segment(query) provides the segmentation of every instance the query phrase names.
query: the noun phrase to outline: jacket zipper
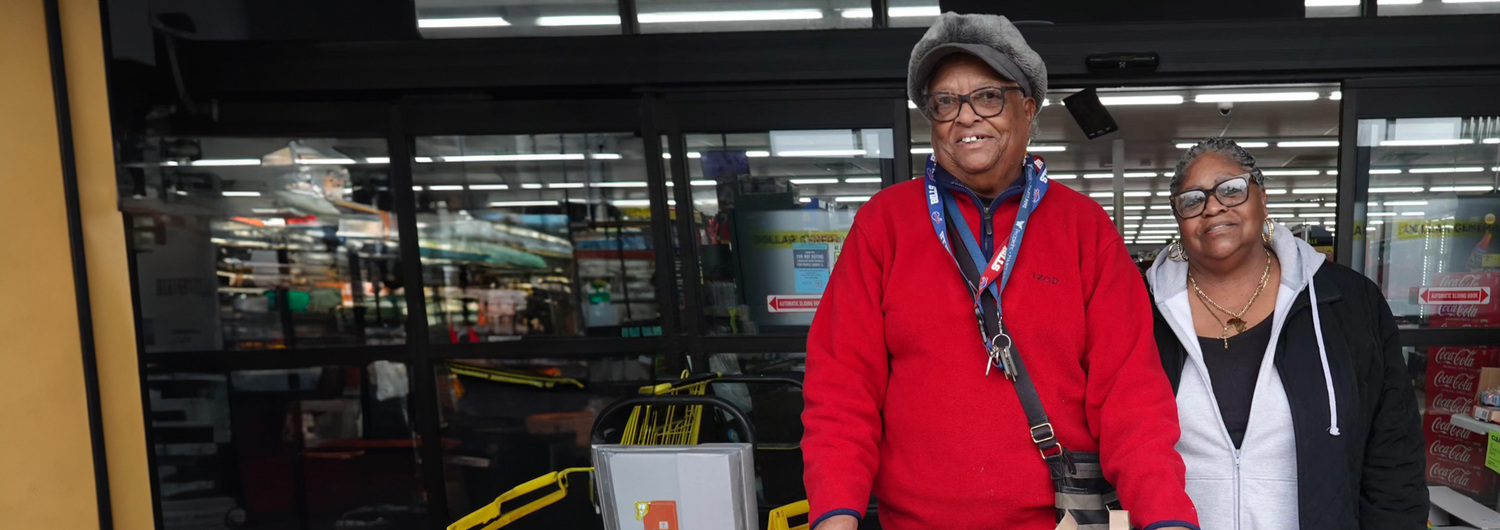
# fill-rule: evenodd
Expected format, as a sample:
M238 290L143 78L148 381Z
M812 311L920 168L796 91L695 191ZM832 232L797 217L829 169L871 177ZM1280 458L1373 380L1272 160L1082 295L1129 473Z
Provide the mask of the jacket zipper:
M1234 446L1233 440L1225 426L1217 401L1217 397L1213 392L1207 370L1203 363L1197 360L1193 360L1190 355L1191 362L1197 369L1212 402L1212 407L1215 413L1216 422L1225 442L1232 452L1234 459L1233 486L1234 526L1236 530L1241 529L1241 449ZM1203 354L1200 350L1200 359Z

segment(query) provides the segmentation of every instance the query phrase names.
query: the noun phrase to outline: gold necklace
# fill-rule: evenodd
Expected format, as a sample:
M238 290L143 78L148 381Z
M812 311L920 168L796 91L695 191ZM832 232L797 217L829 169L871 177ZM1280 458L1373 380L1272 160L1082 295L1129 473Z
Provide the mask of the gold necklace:
M1271 262L1271 255L1269 250L1265 250L1267 258L1262 277L1255 292L1246 304L1237 313L1224 308L1215 302L1203 292L1189 270L1188 279L1201 301L1215 309L1222 312L1231 317L1227 322L1222 321L1211 309L1209 313L1222 328L1221 338L1224 342L1225 348L1228 349L1229 326L1234 326L1238 333L1243 333L1247 328L1247 324L1242 317L1247 312L1263 291L1268 282Z

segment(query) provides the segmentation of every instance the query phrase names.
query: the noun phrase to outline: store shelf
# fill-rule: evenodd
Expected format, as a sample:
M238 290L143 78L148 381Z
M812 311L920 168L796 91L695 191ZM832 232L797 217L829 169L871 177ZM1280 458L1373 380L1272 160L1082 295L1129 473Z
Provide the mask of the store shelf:
M1484 530L1500 530L1500 514L1462 494L1443 486L1429 486L1429 496L1434 514L1438 516L1433 518L1434 528L1460 528ZM1460 524L1466 524L1469 526L1456 526Z
M1500 425L1481 421L1467 414L1459 413L1451 415L1450 424L1481 434L1487 434L1491 432L1500 432Z

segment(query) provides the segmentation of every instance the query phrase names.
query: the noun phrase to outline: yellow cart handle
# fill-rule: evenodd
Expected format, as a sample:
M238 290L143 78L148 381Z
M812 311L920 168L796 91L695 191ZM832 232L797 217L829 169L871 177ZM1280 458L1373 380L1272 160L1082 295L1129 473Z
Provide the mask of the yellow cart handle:
M504 493L491 503L473 512L448 526L446 530L495 530L565 498L567 491L567 475L577 472L592 472L594 468L568 468L558 472L552 472L522 484ZM502 504L551 485L556 485L557 490L509 512L502 512Z
M771 511L769 515L768 530L809 530L811 521L795 527L789 526L789 518L796 516L807 516L810 508L808 500L803 500L780 507Z

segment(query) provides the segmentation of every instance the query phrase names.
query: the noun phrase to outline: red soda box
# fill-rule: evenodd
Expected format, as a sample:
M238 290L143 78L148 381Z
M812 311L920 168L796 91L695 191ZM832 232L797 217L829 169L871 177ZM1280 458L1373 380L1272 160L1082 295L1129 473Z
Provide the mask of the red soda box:
M1493 496L1496 491L1495 474L1485 469L1482 463L1478 466L1474 466L1451 462L1441 458L1428 456L1426 478L1429 483L1447 486L1456 490L1476 496Z
M1433 391L1430 385L1427 394L1426 413L1446 415L1457 414L1471 414L1475 401L1474 392L1457 392ZM1469 382L1471 386L1477 383ZM1473 379L1478 379L1476 374Z
M1430 413L1423 416L1424 440L1429 444L1439 438L1450 441L1467 443L1473 445L1482 445L1486 443L1486 436L1452 424L1450 420L1450 415L1434 414Z
M1428 368L1429 372L1436 370L1469 370L1477 373L1482 367L1493 367L1500 366L1500 348L1490 347L1433 347L1428 349Z

